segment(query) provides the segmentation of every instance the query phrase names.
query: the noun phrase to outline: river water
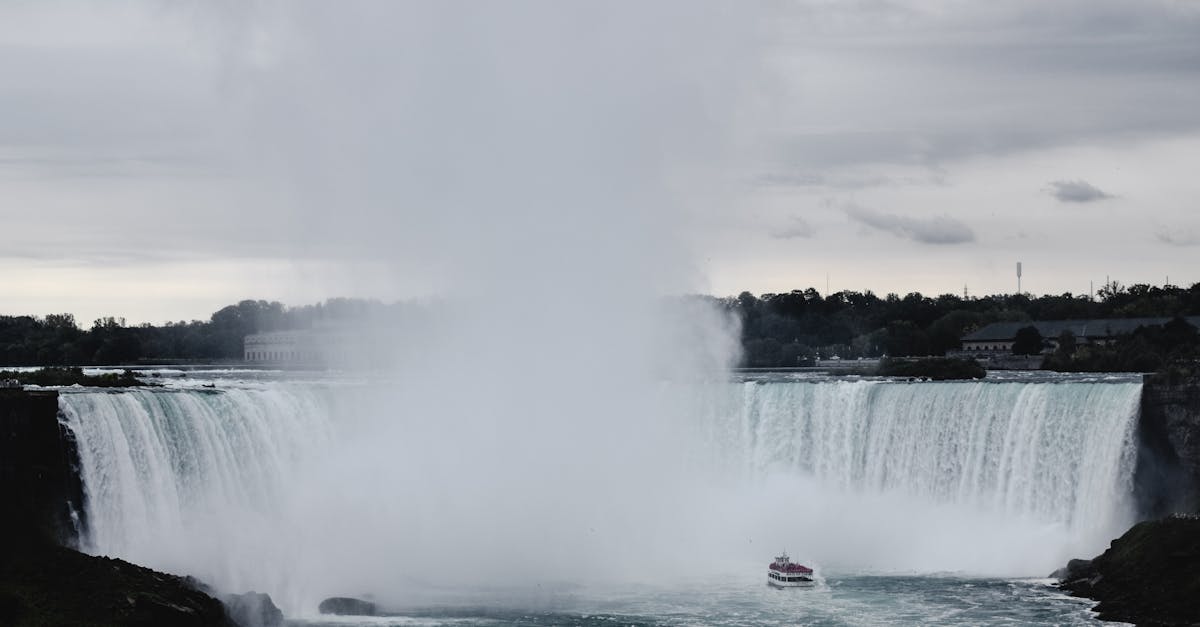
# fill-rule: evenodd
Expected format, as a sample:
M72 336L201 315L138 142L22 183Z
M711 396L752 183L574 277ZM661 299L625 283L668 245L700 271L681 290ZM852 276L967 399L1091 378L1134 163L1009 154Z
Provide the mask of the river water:
M296 626L373 625L386 626L431 625L503 625L654 626L715 625L740 626L803 625L826 626L859 625L1099 625L1089 610L1091 602L1062 595L1044 579L982 579L940 575L906 576L845 576L829 576L815 588L777 590L750 576L720 580L694 581L689 589L648 587L606 591L606 599L561 599L521 604L497 599L487 606L414 608L389 618L323 620L319 618L289 621Z

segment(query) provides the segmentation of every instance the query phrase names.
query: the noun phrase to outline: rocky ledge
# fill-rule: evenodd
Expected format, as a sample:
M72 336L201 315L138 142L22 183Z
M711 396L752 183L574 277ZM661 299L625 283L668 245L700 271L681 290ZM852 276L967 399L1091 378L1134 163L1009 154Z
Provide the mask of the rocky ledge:
M282 627L285 619L268 595L254 592L216 597L216 592L194 578L165 574L118 559L91 556L64 547L38 542L21 544L0 542L0 627Z
M221 602L198 590L187 579L154 571L117 559L89 556L67 548L38 544L19 547L7 546L0 557L0 625L51 627L56 626L93 627L121 626L238 627L227 615Z
M1200 625L1200 516L1178 515L1158 520L1139 523L1113 542L1108 550L1091 560L1074 560L1052 575L1060 579L1060 587L1075 596L1090 598L1100 602L1094 608L1101 620L1129 622L1142 626Z
M376 604L372 602L350 597L330 597L320 603L318 611L322 614L349 616L380 616Z

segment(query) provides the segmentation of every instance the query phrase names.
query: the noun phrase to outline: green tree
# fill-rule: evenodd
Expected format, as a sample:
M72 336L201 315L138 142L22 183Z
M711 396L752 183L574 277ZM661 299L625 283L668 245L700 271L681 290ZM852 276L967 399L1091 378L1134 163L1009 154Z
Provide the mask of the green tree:
M1077 339L1074 333L1070 329L1065 329L1060 334L1057 340L1056 354L1062 357L1069 358L1073 356L1077 349Z
M1036 355L1041 353L1044 347L1043 337L1036 327L1031 325L1018 330L1015 336L1012 353L1016 355Z

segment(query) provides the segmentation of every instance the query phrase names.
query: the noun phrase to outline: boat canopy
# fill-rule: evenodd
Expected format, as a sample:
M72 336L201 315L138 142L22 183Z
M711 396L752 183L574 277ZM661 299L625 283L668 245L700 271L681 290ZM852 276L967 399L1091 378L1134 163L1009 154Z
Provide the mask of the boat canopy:
M785 551L782 555L776 557L774 562L769 567L771 570L784 573L803 574L810 574L813 572L811 568L791 562Z
M769 569L785 573L811 574L813 570L805 566L798 564L790 563L782 566L774 563L772 563Z

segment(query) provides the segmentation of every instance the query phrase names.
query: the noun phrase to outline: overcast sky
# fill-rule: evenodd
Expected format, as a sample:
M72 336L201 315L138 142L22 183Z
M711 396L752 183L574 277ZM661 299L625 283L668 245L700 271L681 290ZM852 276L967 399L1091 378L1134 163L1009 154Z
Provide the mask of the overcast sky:
M528 212L506 220L505 180L538 169L562 187L578 184L582 210L562 214L580 231L648 238L638 248L680 248L693 267L686 288L721 295L801 289L984 294L1016 291L1015 263L1023 261L1025 292L1082 294L1106 281L1191 285L1200 273L1200 1L1021 0L1012 2L827 0L750 4L665 2L653 11L602 3L567 12L551 3L518 2L503 9L467 2L421 11L392 4L297 3L13 2L0 3L0 314L74 312L84 325L102 314L149 322L199 318L242 298L268 298L301 305L331 296L421 297L438 294L460 267L440 259L539 246L530 232L561 236L556 214ZM625 202L673 204L658 224L601 205ZM487 273L486 282L553 291L553 286L516 280L521 263ZM489 193L445 194L431 179L488 184ZM597 266L622 262L621 240L604 235ZM524 144L555 156L534 159L510 147ZM455 210L496 197L493 209ZM545 136L522 135L545 117ZM630 192L589 193L599 183ZM373 218L390 211L385 230Z

